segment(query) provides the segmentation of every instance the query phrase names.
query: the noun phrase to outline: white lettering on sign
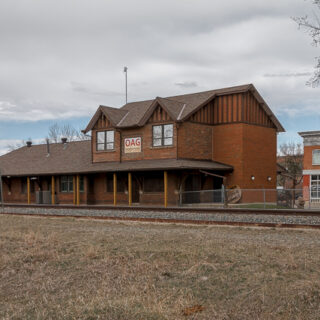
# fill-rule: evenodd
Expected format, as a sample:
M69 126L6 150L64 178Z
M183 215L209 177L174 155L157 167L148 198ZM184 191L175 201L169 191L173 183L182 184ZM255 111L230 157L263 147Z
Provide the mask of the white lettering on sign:
M141 152L141 137L135 137L131 138L125 138L124 141L124 152L127 153L132 153Z

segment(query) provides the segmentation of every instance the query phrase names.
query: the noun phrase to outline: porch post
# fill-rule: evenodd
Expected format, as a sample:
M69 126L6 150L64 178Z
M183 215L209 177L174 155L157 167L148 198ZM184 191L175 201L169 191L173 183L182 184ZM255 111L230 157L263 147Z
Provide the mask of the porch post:
M117 177L116 173L113 173L113 203L115 207L117 204Z
M130 171L128 174L128 203L130 207L132 204L132 177Z
M164 171L164 206L166 209L168 202L168 184L167 171Z
M76 177L74 174L73 179L73 204L76 205Z
M56 177L52 176L51 183L51 198L52 204L55 204L55 178Z
M27 202L29 205L31 201L30 200L30 177L27 177Z
M80 205L80 177L78 173L76 180L77 180L76 186L77 190L76 193L77 191L77 205Z

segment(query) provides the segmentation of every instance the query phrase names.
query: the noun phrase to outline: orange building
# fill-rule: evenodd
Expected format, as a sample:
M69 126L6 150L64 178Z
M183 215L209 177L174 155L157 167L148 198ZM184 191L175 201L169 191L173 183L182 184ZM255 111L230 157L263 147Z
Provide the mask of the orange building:
M6 202L92 204L136 204L177 205L182 202L181 191L192 191L220 190L224 187L238 186L243 189L275 189L277 169L276 157L277 145L277 132L283 132L284 129L253 85L240 86L164 98L157 97L152 100L131 102L118 109L104 106L100 106L83 132L87 133L91 132L91 141L69 142L58 144L26 146L0 157L0 167L3 177L3 194ZM191 202L201 202L201 193L192 197ZM211 201L222 201L219 197Z
M320 131L310 131L308 132L300 132L299 135L303 138L304 144L303 174L303 194L305 202L307 207L320 207Z

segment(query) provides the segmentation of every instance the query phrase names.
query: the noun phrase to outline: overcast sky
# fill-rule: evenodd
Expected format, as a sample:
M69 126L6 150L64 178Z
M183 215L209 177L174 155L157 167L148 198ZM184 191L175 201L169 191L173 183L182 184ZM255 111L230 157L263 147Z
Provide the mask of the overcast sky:
M320 88L310 88L305 84L312 74L316 56L320 55L319 48L311 46L311 39L305 31L299 30L291 17L312 14L311 0L231 0L227 1L207 0L123 0L0 0L0 154L5 151L6 145L18 140L31 138L36 141L46 136L48 127L54 122L69 123L82 130L100 104L117 107L125 103L123 66L128 66L128 97L129 101L201 91L242 84L253 83L282 123L288 133L279 135L279 141L299 141L296 131L320 130Z

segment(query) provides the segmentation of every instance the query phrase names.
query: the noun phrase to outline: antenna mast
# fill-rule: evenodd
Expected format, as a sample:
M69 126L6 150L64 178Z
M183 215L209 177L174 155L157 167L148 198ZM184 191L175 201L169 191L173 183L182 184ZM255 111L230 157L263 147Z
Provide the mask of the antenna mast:
M127 103L127 73L128 67L125 66L124 68L125 78L125 87L126 101L126 105Z

